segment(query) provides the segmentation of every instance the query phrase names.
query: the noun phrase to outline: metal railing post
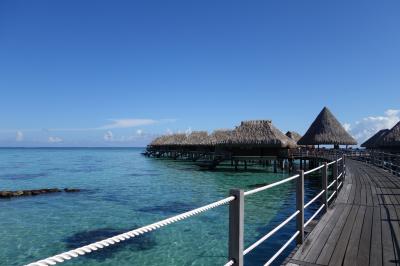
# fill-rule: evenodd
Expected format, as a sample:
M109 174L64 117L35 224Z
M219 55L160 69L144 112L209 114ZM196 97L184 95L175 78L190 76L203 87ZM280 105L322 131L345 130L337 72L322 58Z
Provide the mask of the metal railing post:
M344 155L343 156L343 180L345 180L346 176L346 157L348 156Z
M336 160L335 162L332 166L333 170L333 179L336 180L335 184L336 198L338 195L338 182L339 184L338 175L338 163Z
M230 196L234 196L235 200L231 201L229 207L229 260L233 260L235 266L243 266L243 256L244 224L244 191L239 189L230 189Z
M300 232L296 239L297 243L298 244L302 244L304 241L304 173L303 169L298 171L299 176L297 180L296 191L296 209L301 212L297 215L297 230Z
M322 169L322 189L325 191L322 196L322 203L326 205L325 206L324 208L327 213L328 207L328 187L327 189L328 183L328 169L327 162L324 162L324 166Z

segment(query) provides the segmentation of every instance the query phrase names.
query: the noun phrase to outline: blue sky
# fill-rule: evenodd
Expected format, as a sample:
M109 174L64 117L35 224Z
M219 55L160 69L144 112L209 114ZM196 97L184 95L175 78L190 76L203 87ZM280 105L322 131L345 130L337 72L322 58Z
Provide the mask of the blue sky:
M2 0L0 6L0 146L143 146L155 135L169 132L223 128L232 128L242 120L255 119L272 119L274 124L283 131L292 130L304 133L323 106L328 106L341 122L346 124L352 134L361 140L379 128L391 126L399 120L400 98L400 1L394 1L237 1L82 1L66 0L32 1Z

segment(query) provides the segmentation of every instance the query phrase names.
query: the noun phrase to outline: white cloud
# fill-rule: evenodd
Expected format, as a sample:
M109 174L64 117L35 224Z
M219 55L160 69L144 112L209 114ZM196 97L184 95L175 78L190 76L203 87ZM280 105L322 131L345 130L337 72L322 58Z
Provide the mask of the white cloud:
M166 131L167 136L168 135L172 135L173 133L173 131L171 129L167 128Z
M49 136L48 138L48 142L51 143L58 143L63 141L63 139L59 137L55 136Z
M113 133L111 131L107 131L104 136L105 137L103 137L105 141L113 141L114 139Z
M142 129L138 129L137 131L136 129L136 135L140 136L144 135L144 133Z
M357 139L360 144L377 132L382 129L389 129L393 127L396 123L400 121L400 110L388 109L383 116L369 116L357 121L353 124L346 123L342 126Z
M157 123L157 121L152 119L112 119L110 124L105 125L99 128L100 129L106 129L125 128L129 128L141 126L150 125Z
M24 135L22 131L17 131L16 134L16 141L19 142L23 141L24 137Z
M188 127L185 131L185 134L188 135L192 133L192 130L190 126L189 129Z

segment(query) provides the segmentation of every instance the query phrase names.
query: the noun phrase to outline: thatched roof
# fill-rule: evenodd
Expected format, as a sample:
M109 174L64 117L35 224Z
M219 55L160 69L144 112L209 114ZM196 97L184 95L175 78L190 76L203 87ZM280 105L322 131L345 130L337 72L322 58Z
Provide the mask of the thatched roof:
M168 137L171 135L163 135L161 136L160 136L154 139L149 145L152 146L160 146L165 145L165 144L168 139Z
M181 145L185 142L187 137L186 134L180 133L177 133L169 135L168 136L164 144L164 145L168 145L172 146Z
M286 148L293 148L297 146L295 142L291 139L282 133L282 132L272 125L272 120L253 120L251 121L244 121L233 131L232 136L223 142L223 144L232 145L247 145L267 147Z
M188 135L182 144L183 145L206 145L206 144L208 140L208 132L204 131L194 131Z
M292 139L293 140L297 143L300 140L302 136L298 133L294 131L288 131L285 135Z
M220 144L225 143L232 137L233 130L227 129L219 129L213 131L212 134L209 135L207 143L209 145L216 145Z
M181 145L186 139L186 135L184 134L179 134L173 134L163 135L156 138L148 145L152 146L166 146Z
M377 144L381 147L389 148L390 147L400 147L400 122L398 122L393 128L382 137L380 139L378 143Z
M362 142L361 147L370 148L377 148L378 146L378 144L382 137L383 137L391 130L387 129L383 129L379 131L378 132L368 139L363 143Z
M346 145L356 145L357 143L355 139L346 131L340 123L334 116L327 107L324 107L305 134L298 142L299 145L316 145L323 144Z

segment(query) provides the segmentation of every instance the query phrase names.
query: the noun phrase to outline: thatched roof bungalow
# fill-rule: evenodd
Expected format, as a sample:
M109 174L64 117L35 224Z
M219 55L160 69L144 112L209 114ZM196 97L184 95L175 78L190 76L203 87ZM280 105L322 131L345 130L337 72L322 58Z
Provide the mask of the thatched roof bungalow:
M253 120L249 121L245 121L241 122L240 126L236 127L230 135L229 138L224 139L220 144L227 148L232 154L237 155L267 156L272 155L279 155L282 150L286 150L292 148L296 148L297 144L273 125L271 120Z
M194 131L187 135L187 136L181 144L183 146L202 146L207 145L208 137L208 132L206 131Z
M187 135L182 133L173 133L175 134L167 135L166 141L164 143L165 146L180 146L186 141Z
M207 142L208 145L214 146L225 143L232 137L233 131L234 130L228 129L217 129L219 130L214 130L209 136Z
M392 129L379 139L378 143L377 144L380 148L390 152L396 152L396 153L400 152L400 122L398 122Z
M357 143L355 139L345 130L341 124L335 117L327 107L324 107L305 134L298 142L299 145L319 145L332 144L337 148L341 145L356 145Z
M387 129L382 129L368 139L363 143L359 146L369 149L374 149L379 148L379 141L391 130Z
M157 147L165 145L166 142L169 136L170 135L162 135L157 137L152 141L151 142L148 146L153 147Z
M287 133L285 135L293 140L297 143L301 138L302 136L298 133L294 131L287 131Z

